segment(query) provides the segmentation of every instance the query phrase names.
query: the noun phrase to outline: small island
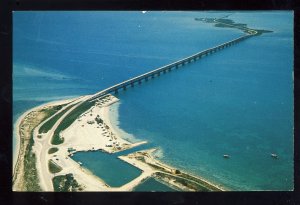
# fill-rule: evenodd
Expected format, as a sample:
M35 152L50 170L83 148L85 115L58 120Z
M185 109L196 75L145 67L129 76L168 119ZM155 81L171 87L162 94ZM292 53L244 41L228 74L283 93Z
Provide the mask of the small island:
M269 33L273 32L273 31L258 29L252 29L247 27L247 24L237 23L230 19L227 19L228 15L222 18L195 18L196 21L200 21L206 23L213 23L215 27L225 28L229 28L236 29L240 30L246 34L255 35L261 35L265 33Z

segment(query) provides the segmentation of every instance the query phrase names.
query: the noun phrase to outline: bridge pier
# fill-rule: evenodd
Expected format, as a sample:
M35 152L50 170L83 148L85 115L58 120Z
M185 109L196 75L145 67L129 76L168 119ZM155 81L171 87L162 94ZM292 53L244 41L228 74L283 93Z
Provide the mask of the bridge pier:
M186 64L190 63L214 53L226 48L227 48L249 38L257 35L252 33L251 31L250 34L222 44L218 46L204 50L186 58L179 60L175 62L159 68L147 73L138 76L118 84L114 86L108 88L100 92L95 94L91 99L95 99L99 97L109 93L113 93L118 94L119 90L126 90L129 86L134 87L135 82L136 83L141 84L143 80L148 81L150 77L153 78L160 76L160 74L163 74L167 72L171 72L174 68L178 69L178 68L183 66Z

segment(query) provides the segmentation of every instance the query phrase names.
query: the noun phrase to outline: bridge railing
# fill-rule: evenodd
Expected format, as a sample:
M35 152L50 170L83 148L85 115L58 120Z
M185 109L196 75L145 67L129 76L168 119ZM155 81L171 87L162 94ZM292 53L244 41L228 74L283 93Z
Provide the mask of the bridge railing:
M205 55L207 55L213 52L213 51L217 51L218 49L223 48L230 45L246 39L252 36L254 36L254 34L249 34L242 36L214 47L205 50L192 55L174 62L158 68L127 80L112 86L99 92L98 92L91 97L90 100L94 99L99 97L110 93L128 86L135 83L136 82L141 81L156 74L158 75L162 72L175 67L176 66L182 65L187 62L191 62L189 61L194 60L197 58L200 58Z

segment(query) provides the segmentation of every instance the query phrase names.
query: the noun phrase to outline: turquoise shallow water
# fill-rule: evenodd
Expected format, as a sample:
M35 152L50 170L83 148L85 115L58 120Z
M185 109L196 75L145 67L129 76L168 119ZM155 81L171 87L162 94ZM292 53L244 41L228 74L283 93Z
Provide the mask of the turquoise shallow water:
M173 189L152 178L150 178L148 179L139 185L134 189L134 191L139 192L154 192L152 191L158 192L156 191L163 192L173 192L177 191Z
M14 119L27 109L43 102L68 97L90 94L127 79L199 51L235 38L243 34L237 30L217 28L211 25L194 21L194 17L219 17L231 13L230 18L242 23L246 23L254 28L267 29L275 32L251 39L212 55L178 70L150 81L120 94L119 119L120 127L140 140L147 140L154 146L161 147L161 160L172 165L192 173L203 176L217 183L234 190L289 190L293 188L293 83L292 79L293 59L293 16L292 12L148 12L144 15L140 12L13 12L13 77ZM279 155L279 160L274 160L269 155L274 152ZM224 160L222 155L226 153L231 155L230 160ZM93 155L87 158L95 159Z
M285 74L283 68L287 67L291 68L293 64L280 62L287 54L280 56L273 52L274 46L270 46L270 39L266 37L265 39L253 39L224 51L216 54L168 75L165 75L163 80L156 79L139 88L130 90L117 96L122 100L120 108L120 126L128 132L161 146L164 154L162 159L173 165L194 173L204 175L214 181L220 181L231 189L262 190L269 189L292 189L292 175L293 163L292 159L293 142L292 137L293 119L291 74ZM280 156L280 160L275 160L270 157L270 153L275 153ZM232 156L230 160L225 160L221 157L224 153ZM265 54L252 49L254 46L259 50L269 50ZM280 60L275 64L271 63L277 56ZM245 54L241 53L241 50L250 50ZM291 52L287 47L285 53Z

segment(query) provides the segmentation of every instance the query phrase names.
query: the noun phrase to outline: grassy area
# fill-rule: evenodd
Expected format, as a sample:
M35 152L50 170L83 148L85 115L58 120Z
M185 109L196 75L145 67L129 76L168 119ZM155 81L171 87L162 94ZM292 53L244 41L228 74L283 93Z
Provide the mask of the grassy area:
M53 181L54 191L59 192L65 192L82 191L83 189L74 178L72 174L68 174L66 175L58 176L54 177L52 181Z
M199 191L221 191L220 189L200 179L185 173L181 172L175 176L176 175L165 173L157 173L156 176L163 178L161 179L168 177L166 178L171 178L175 179L175 182L177 182L189 188Z
M208 23L214 23L215 25L215 27L227 28L231 28L238 29L244 32L245 33L250 34L254 34L251 32L255 31L257 32L256 35L260 35L264 33L269 33L274 31L258 29L252 29L247 27L247 24L237 23L230 19L220 18L222 19L208 18L195 18L196 21L202 21Z
M40 187L37 173L36 164L36 159L35 154L31 152L25 159L24 162L26 168L24 170L24 176L25 182L24 180L25 190L28 191L42 191L41 187Z
M48 150L48 154L52 154L58 151L58 148L57 147L53 147Z
M24 166L24 186L25 191L42 191L41 186L40 188L39 182L36 165L36 157L34 153L32 151L32 146L34 145L33 134L33 129L32 128L29 141L25 151L24 158L24 162L23 160ZM44 118L42 120L46 119L51 113L51 111L48 112L45 110L42 111L46 113L46 114ZM24 144L25 139L22 138L21 141L22 144Z
M40 127L39 131L40 135L42 133L47 133L54 125L57 121L59 119L70 109L77 104L74 104L67 107L67 108L54 116L46 122ZM52 115L62 108L62 105L58 105L60 106L54 106L58 108L55 109L54 107L53 110L57 110L55 112L48 116L51 116Z
M45 108L44 108L40 111L44 112L49 116L53 115L54 114L61 109L64 105L63 103L63 105L59 105Z
M36 166L36 157L34 153L32 151L32 147L34 142L33 139L33 131L32 129L31 136L31 137L28 144L26 148L24 160L24 182L25 190L28 191L42 191L42 190L39 184L38 176Z
M163 167L162 166L146 162L143 156L138 156L140 157L136 157L136 159L147 164L148 165L152 167L156 170L160 171L162 171L155 174L156 178L160 178L162 180L166 181L166 179L172 179L176 182L188 188L198 191L221 191L220 189L206 182L201 179L180 171L181 170L170 170Z
M60 137L59 133L69 127L80 115L86 111L96 103L94 102L84 101L86 102L84 102L72 111L63 119L57 128L54 132L51 142L54 145L58 145L63 143L64 141L64 139Z
M52 160L50 159L48 163L49 171L54 174L54 173L58 173L58 172L62 171L62 168L58 165Z
M215 191L220 191L219 189L214 186L213 186L210 184L200 179L185 173L180 173L178 176L191 180L198 183L199 184L200 184L204 187L210 190Z
M173 180L174 180L174 182L182 185L190 189L192 189L196 191L216 191L212 189L211 189L203 184L194 181L190 181L189 179L179 177L165 173L164 173L158 172L160 173L156 173L154 176L160 180L164 181Z
M168 178L175 179L176 182L181 184L189 188L199 191L220 191L219 189L204 181L198 178L185 173L178 170L175 170L175 174L169 170L161 166L149 163L146 163L144 157L138 157L140 158L135 158L147 164L157 170L162 171L156 174L157 179L158 178L161 178L161 180Z
M39 180L37 172L36 163L36 157L32 150L32 148L34 144L33 135L33 131L36 126L43 121L48 118L63 107L60 105L58 106L54 106L50 108L45 108L39 111L45 115L42 119L33 123L30 127L30 135L29 139L25 139L23 136L20 141L20 146L24 146L24 144L27 144L24 150L24 159L19 163L23 163L24 168L24 172L21 180L23 181L22 190L23 191L32 191L37 192L42 190L39 184Z

